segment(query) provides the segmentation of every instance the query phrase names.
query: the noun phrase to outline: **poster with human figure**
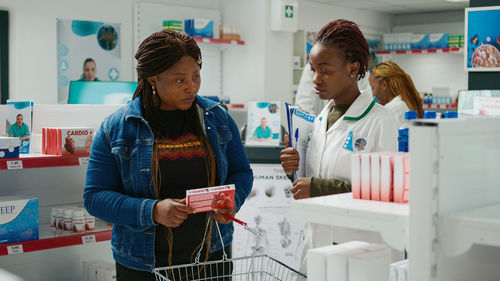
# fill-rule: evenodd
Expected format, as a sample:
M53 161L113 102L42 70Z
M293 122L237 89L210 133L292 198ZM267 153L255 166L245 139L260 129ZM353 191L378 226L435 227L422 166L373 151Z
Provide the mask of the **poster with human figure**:
M58 97L58 103L64 104L68 103L68 96L70 81L120 81L121 61L120 24L112 23L77 20L69 20L57 19L57 35Z
M279 146L280 133L281 129L280 124L280 113L279 108L280 102L248 102L248 113L246 135L246 144L249 145L272 146Z
M280 164L250 164L254 174L254 181L252 190L245 202L236 215L237 218L247 223L249 227L253 228L264 235L256 235L235 224L235 231L232 245L232 253L233 257L240 257L264 254L268 254L274 258L297 270L299 269L304 241L304 221L289 216L290 203L294 200L291 191L292 183L287 177Z
M33 105L33 101L21 101L7 100L6 129L6 135L10 137L15 137L19 139L19 154L30 154L31 133L32 117Z

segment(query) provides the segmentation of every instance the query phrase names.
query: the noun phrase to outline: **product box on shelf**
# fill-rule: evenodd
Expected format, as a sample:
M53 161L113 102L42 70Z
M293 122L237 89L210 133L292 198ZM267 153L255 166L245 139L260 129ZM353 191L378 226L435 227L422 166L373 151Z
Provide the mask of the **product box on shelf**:
M38 198L30 198L18 196L8 196L6 197L0 197L0 244L18 242L32 240L37 240L39 237L39 203Z
M433 34L429 34L429 48L448 48L448 33L431 33Z
M18 138L21 143L19 149L19 153L24 154L30 154L30 138L32 119L33 105L33 101L18 100L7 100L6 130L7 136Z
M168 30L183 31L183 21L181 20L164 20L163 23L163 30L170 29Z
M89 155L94 133L94 129L89 127L77 127L71 128L65 127L67 128L42 128L42 153L47 154L68 156Z
M186 205L192 207L195 213L211 211L217 208L225 209L233 207L234 201L235 188L234 184L229 184L231 185L227 185L186 190Z
M214 36L214 22L213 20L205 19L186 19L184 22L184 30L188 35L192 36L209 38L213 38Z
M428 49L429 47L429 34L413 34L411 37L411 44L410 42L411 48L412 50L419 49Z
M20 142L18 138L16 137L0 137L0 159L11 158L18 158L19 156L19 152Z

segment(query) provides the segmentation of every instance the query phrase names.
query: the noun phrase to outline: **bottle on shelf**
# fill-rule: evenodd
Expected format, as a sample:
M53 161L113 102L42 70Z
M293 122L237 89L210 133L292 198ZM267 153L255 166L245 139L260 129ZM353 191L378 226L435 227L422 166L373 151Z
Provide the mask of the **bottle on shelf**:
M85 218L83 210L79 209L73 212L73 232L78 232L76 233L85 232L86 219Z
M58 215L58 211L57 208L51 208L50 221L50 227L52 228L56 228L57 226Z
M437 115L435 111L424 111L423 118L424 119L436 119Z
M73 221L73 210L71 209L64 209L64 226L63 230L68 231L72 231Z
M85 222L85 226L86 230L95 230L95 217L94 217L88 213L88 212L85 208L84 210Z
M398 140L398 151L401 152L408 152L409 150L409 121L412 120L417 119L417 112L415 111L406 111L405 114L405 123L399 128L398 133L399 133Z

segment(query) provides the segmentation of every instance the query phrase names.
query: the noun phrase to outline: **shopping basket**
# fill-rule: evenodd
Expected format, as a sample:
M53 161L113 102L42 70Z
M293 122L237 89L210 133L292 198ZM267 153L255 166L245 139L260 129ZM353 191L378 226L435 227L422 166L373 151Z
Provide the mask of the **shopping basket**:
M198 250L194 263L156 268L153 271L157 281L177 281L181 280L200 281L241 281L262 281L266 280L279 281L299 281L307 279L305 275L291 268L285 264L267 255L257 255L228 259L224 250L224 246L217 222L216 221L217 230L222 244L223 254L223 260L202 262L199 261L203 247Z

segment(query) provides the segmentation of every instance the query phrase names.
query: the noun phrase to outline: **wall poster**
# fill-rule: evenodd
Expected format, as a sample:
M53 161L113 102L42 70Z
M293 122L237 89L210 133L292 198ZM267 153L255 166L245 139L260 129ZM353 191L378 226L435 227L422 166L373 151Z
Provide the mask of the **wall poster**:
M68 96L70 81L80 80L81 81L119 81L120 77L121 65L120 24L100 22L76 20L69 20L57 19L57 52L58 82L58 103L65 104L68 102Z

